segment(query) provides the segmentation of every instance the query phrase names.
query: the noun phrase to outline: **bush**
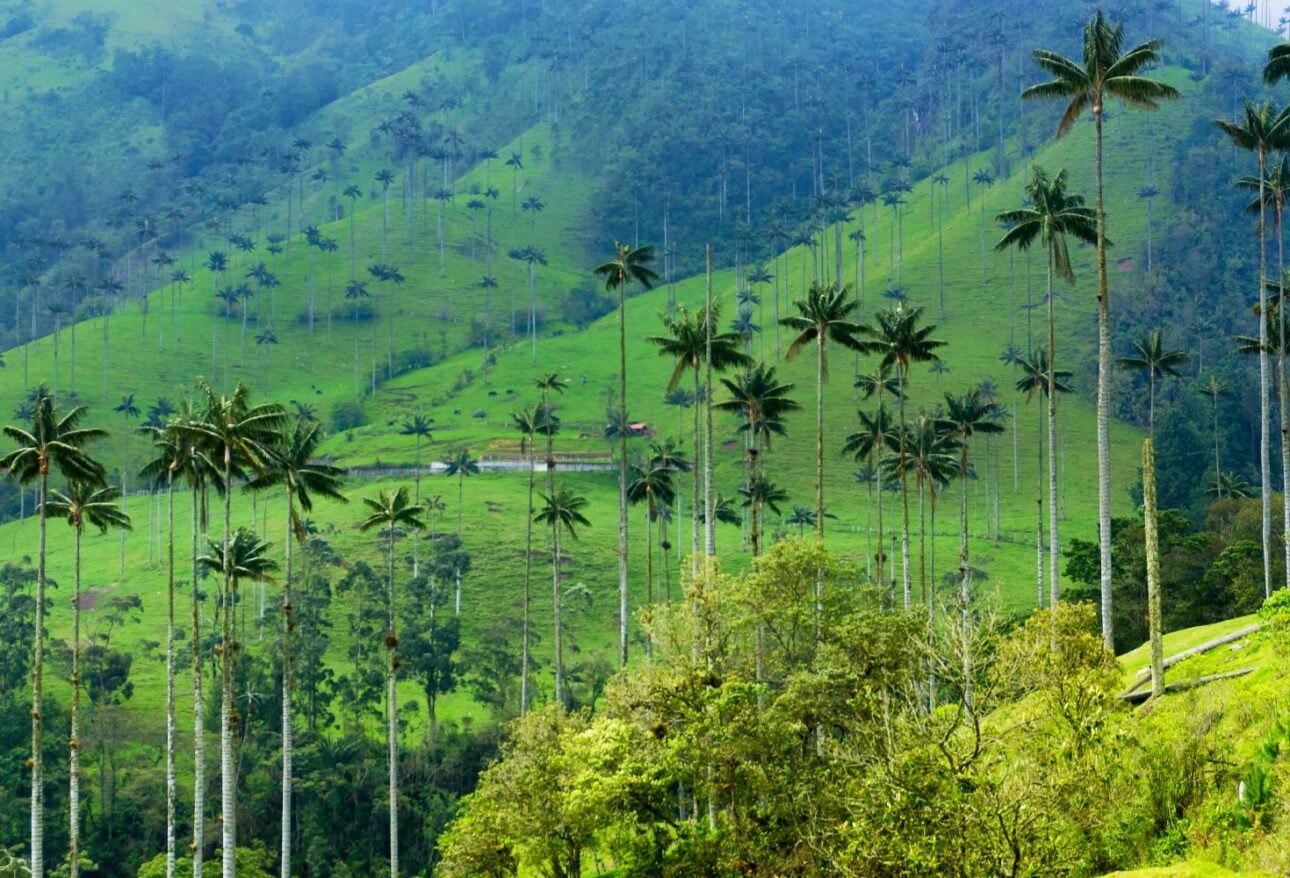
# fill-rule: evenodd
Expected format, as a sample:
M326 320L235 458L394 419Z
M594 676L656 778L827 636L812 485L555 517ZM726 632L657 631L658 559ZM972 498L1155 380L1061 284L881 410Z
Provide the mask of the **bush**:
M365 425L367 421L366 413L362 405L352 401L337 404L332 411L332 431L337 432L344 432Z
M611 297L602 294L594 287L581 285L570 291L561 304L561 317L563 321L582 328L614 310L615 302Z

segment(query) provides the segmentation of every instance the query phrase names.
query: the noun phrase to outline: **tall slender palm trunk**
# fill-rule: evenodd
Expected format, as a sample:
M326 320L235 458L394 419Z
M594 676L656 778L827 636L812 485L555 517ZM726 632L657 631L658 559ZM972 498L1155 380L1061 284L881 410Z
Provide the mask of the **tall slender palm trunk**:
M822 331L817 337L817 376L816 425L817 429L816 456L816 526L818 538L823 542L824 534L824 437L823 390L825 362L825 337Z
M80 623L81 581L81 542L83 526L78 523L74 529L74 560L73 633L71 680L72 687L71 702L69 761L69 864L71 878L79 877L80 845L80 775L79 759L80 737Z
M628 656L628 526L627 503L627 370L626 347L626 282L619 285L619 367L619 435L619 459L618 560L619 586L619 667L626 667Z
M391 521L388 551L388 569L389 581L388 592L389 664L387 688L387 745L388 779L389 844L390 878L398 878L399 872L398 776L397 699L397 648L395 567L394 556L394 526Z
M224 529L222 564L224 573L221 626L221 778L222 878L236 878L236 792L237 780L233 749L233 690L232 667L236 650L231 628L234 613L233 600L236 586L229 565L231 534L231 449L226 445L224 449L224 482L225 486Z
M713 304L712 249L709 243L706 248L705 374L705 396L704 401L705 417L704 450L705 555L710 558L714 556L716 551L715 530L715 515L716 499L713 488L714 449L713 444L712 371L712 308Z
M1055 612L1059 599L1059 582L1058 577L1060 548L1058 531L1059 523L1058 492L1057 403L1055 360L1055 332L1053 291L1054 254L1049 252L1047 287L1048 294L1047 313L1048 345L1047 402L1049 521L1049 608Z
M1044 524L1044 460L1045 456L1044 437L1044 408L1037 407L1039 415L1037 434L1036 507L1036 553L1037 575L1037 608L1042 609L1044 605L1045 583Z
M1278 320L1277 381L1280 416L1280 444L1283 485L1283 536L1282 540L1285 563L1285 585L1290 588L1290 538L1290 502L1286 502L1286 498L1290 498L1290 383L1287 379L1285 301L1278 299ZM1284 204L1280 192L1275 194L1274 204L1278 251L1278 285L1284 295L1285 274L1284 259L1284 237L1283 232Z
M969 608L971 595L970 588L969 546L968 535L968 436L962 434L960 469L961 487L960 510L960 586L961 620L963 644L963 666L964 700L969 703L971 699L971 651L968 647L970 620Z
M37 587L35 615L34 644L32 663L32 734L30 812L31 855L30 862L31 874L37 878L44 877L44 797L43 722L43 664L46 584L48 461L41 461L38 517L39 527Z
M908 484L906 467L905 378L904 369L898 365L900 423L899 446L899 466L902 500L902 532L901 536L903 601L905 609L910 608L912 601L912 585L910 547L910 530Z
M1270 393L1269 382L1270 360L1268 352L1266 287L1267 277L1265 185L1267 158L1265 149L1260 148L1259 154L1260 206L1260 218L1258 228L1260 256L1259 306L1260 370L1260 459L1263 569L1265 586L1265 598L1271 596L1271 483L1270 450Z
M1154 444L1152 438L1144 440L1142 453L1143 475L1145 548L1148 594L1148 606L1151 684L1153 698L1163 695L1165 691L1160 557L1159 552L1157 516L1157 499Z
M291 681L293 658L291 650L291 635L293 627L292 578L292 545L293 541L292 522L293 491L289 483L285 490L287 512L284 553L285 569L283 593L282 647L283 651L282 667L281 712L282 758L280 844L280 878L290 878L291 872L292 837L292 778L293 738L291 702Z
M565 706L564 672L562 640L561 564L561 550L559 526L558 521L552 520L552 576L553 598L554 646L555 698L558 705Z
M1112 588L1112 562L1110 443L1109 439L1111 356L1110 296L1107 266L1103 176L1103 107L1100 94L1094 104L1096 152L1095 170L1096 184L1096 237L1098 272L1097 285L1098 351L1097 409L1098 501L1101 625L1104 644L1113 649Z
M529 699L530 625L531 599L531 568L533 517L533 502L535 486L535 463L530 437L528 450L529 464L524 572L523 601L523 616L520 707L521 716L527 711Z
M174 651L175 645L175 564L174 541L174 471L170 468L167 473L167 530L168 550L167 613L166 646L166 823L166 878L175 878L176 842L175 809L176 803L176 712ZM79 542L80 536L78 531L77 538L78 545L77 560L79 580ZM73 878L78 874L73 864Z
M194 878L202 878L204 847L205 761L201 643L201 626L199 594L198 557L199 491L195 485L192 489L191 534L191 640L194 713L194 749L193 836L191 848Z

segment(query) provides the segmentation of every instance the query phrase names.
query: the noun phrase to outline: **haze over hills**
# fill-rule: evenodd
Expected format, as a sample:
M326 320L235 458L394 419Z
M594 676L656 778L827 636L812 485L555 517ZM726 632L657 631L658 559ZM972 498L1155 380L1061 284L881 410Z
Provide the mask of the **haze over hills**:
M1054 280L1055 367L1065 374L1051 442L1043 388L1019 385L1047 345L1046 249L996 247L1013 225L1002 213L1035 208L1037 167L1094 205L1096 132L1089 113L1055 139L1063 105L1017 97L1047 75L1031 61L1036 47L1079 58L1089 3L656 1L630 14L603 2L100 2L0 0L0 345L0 410L17 426L50 404L109 434L88 448L133 530L49 526L43 865L50 875L69 847L67 740L73 656L84 661L81 840L85 875L166 875L166 679L178 671L176 855L192 874L194 742L190 617L199 620L206 684L205 866L221 862L222 807L235 809L241 874L952 874L1091 874L1192 860L1277 871L1285 866L1278 807L1282 610L1265 610L1265 633L1238 637L1256 672L1157 700L1144 716L1115 699L1146 660L1115 658L1149 636L1143 438L1153 435L1164 626L1178 650L1248 626L1269 585L1284 583L1277 392L1271 391L1267 532L1261 532L1259 365L1256 316L1261 267L1249 192L1230 185L1259 167L1210 123L1286 90L1259 80L1267 52L1281 40L1269 12L1190 1L1106 5L1127 46L1165 40L1141 74L1178 91L1155 112L1110 101L1102 134L1114 358L1187 355L1111 373L1109 455L1115 560L1104 594L1099 585L1096 250L1092 232L1068 231L1072 281ZM309 453L345 477L291 520L280 483L255 483L273 451L242 460L228 519L279 566L269 581L222 582L223 500L142 475L158 451L145 431L207 405L241 385L313 434ZM29 679L41 539L37 481L0 485L6 619L0 631L1 847L30 860ZM832 337L819 398L821 494L817 494L817 357L786 319L832 284L866 327L915 310L939 346L878 398L857 382L880 362ZM681 371L660 344L710 293L720 312L717 343L750 359L712 378L711 498L730 501L712 536L721 573L702 572L704 495L703 370ZM291 698L298 752L283 862L283 603L294 582ZM889 432L884 460L842 451L884 399L889 414L940 438L901 472L918 433ZM761 362L800 406L764 423L724 404ZM227 669L239 768L221 805L221 659L231 638L244 658ZM621 243L645 252L657 281L618 291L596 272ZM619 463L638 500L627 509L625 629L620 611ZM421 517L359 525L404 487ZM837 771L834 791L788 805L777 792ZM1187 680L1248 668L1210 653L1181 665ZM971 442L946 424L969 396L986 407ZM619 316L625 327L627 453L620 452ZM167 434L219 461L207 431L181 424ZM1120 796L1114 816L1063 823L1101 796ZM1195 766L1184 780L1134 780L1135 759L1155 770ZM548 475L543 424L516 429L523 411L557 421ZM165 659L173 541L177 658ZM1270 278L1279 272L1279 221L1266 221ZM570 831L496 815L561 813ZM402 787L390 794L386 745L392 736ZM988 742L967 758L966 728L980 722ZM1236 757L1209 775L1201 755L1221 748ZM1226 802L1238 780L1264 798ZM567 383L544 394L534 383L555 372ZM863 782L841 766L884 766ZM647 752L658 776L636 786ZM390 843L390 795L403 820ZM549 788L525 771L554 766Z

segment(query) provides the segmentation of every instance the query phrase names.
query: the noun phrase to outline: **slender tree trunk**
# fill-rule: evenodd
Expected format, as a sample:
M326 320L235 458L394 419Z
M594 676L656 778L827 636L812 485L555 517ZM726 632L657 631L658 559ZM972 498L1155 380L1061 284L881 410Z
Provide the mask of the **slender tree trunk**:
M1096 232L1098 275L1097 301L1098 331L1097 435L1098 453L1098 495L1101 625L1104 644L1113 649L1112 587L1111 478L1110 441L1109 437L1111 356L1110 296L1107 270L1107 247L1103 187L1103 109L1101 96L1097 95L1094 107L1096 150Z
M1157 500L1154 445L1152 439L1148 438L1143 442L1143 457L1144 524L1148 598L1148 611L1150 635L1151 674L1152 698L1164 695L1164 666L1161 579L1157 518Z
M709 243L706 248L705 372L705 397L703 405L705 410L704 461L705 542L705 555L710 558L715 556L716 547L715 534L715 513L716 499L713 488L714 449L713 444L712 371L712 308L713 304L712 249Z
M971 662L968 641L970 622L970 569L969 562L967 482L968 478L968 437L966 433L961 436L961 459L960 464L961 476L960 525L960 590L962 634L964 640L963 647L964 698L966 702L971 703Z
M224 449L224 478L225 490L222 564L224 573L222 611L221 657L221 778L222 868L222 878L236 878L236 791L237 781L233 750L233 691L232 668L236 647L232 637L231 625L234 611L233 600L237 582L232 578L229 563L231 536L231 498L232 494L231 449L226 445Z
M522 715L527 711L529 699L530 621L531 599L531 566L533 519L533 501L535 486L535 469L531 437L528 449L529 464L528 497L524 570L523 614L520 709Z
M176 803L176 711L174 651L175 645L175 564L174 541L174 472L171 468L167 474L167 519L168 563L166 653L166 872L167 878L175 878L176 849L175 807ZM79 581L79 547L77 557ZM78 873L73 865L73 878ZM77 537L78 547L80 535L78 531Z
M291 635L294 624L294 607L292 601L292 557L293 529L292 525L293 491L289 482L286 488L287 511L284 552L285 568L283 595L282 647L283 651L282 670L281 713L282 759L280 845L280 878L291 878L292 837L292 780L293 736L291 704L293 656L291 650Z
M1042 407L1037 407L1039 414L1037 436L1036 525L1037 601L1037 608L1042 609L1044 605L1045 587L1045 560L1043 535L1044 527L1044 411Z
M825 335L821 331L817 338L817 386L816 425L817 429L816 458L816 528L818 538L823 542L824 536L824 433L823 390L825 362Z
M32 702L32 735L30 813L31 849L30 867L33 878L44 878L44 835L43 694L43 663L46 587L47 507L48 493L48 461L42 461L39 484L40 498L38 511L39 535L37 588L32 666L33 691Z
M1263 569L1265 586L1265 598L1271 596L1271 492L1270 443L1270 394L1269 379L1270 365L1268 351L1266 285L1267 281L1265 184L1266 178L1266 152L1261 148L1259 153L1260 207L1260 217L1258 231L1260 255L1259 310L1260 355L1260 459Z
M559 521L553 521L552 563L554 637L554 648L555 698L558 705L565 706L564 674L562 640L561 562Z
M694 377L693 452L691 509L692 513L692 546L691 573L697 572L697 565L700 554L700 505L703 497L700 486L701 460L701 414L704 408L700 400L701 386L700 364L693 361Z
M900 396L899 400L900 418L899 453L899 469L901 482L902 504L902 578L904 606L908 610L912 602L910 543L909 503L906 466L907 462L906 455L905 395L905 377L903 368L898 366Z
M194 750L193 839L191 849L195 878L202 878L204 842L205 763L200 610L198 566L198 552L199 490L193 485L192 492L191 533L191 640L194 711Z
M626 278L619 287L620 308L619 331L619 413L620 417L619 432L619 498L618 523L619 625L619 667L626 667L628 656L628 527L627 504L627 369L626 346Z
M1277 385L1279 393L1280 427L1280 444L1283 485L1283 532L1282 541L1285 563L1285 585L1290 588L1290 382L1287 378L1286 359L1286 338L1285 303L1279 299L1277 311L1278 315ZM1274 202L1278 249L1278 283L1284 294L1285 277L1284 258L1284 243L1282 222L1284 214L1282 196L1278 193Z
M388 627L390 632L389 665L387 691L387 740L390 878L398 878L399 872L398 776L397 698L397 657L396 596L394 550L394 526L391 521L388 551L389 591Z
M1054 254L1050 251L1048 270L1048 302L1047 309L1048 331L1048 372L1047 376L1049 515L1049 571L1050 609L1055 611L1059 601L1060 591L1058 578L1060 547L1058 531L1059 513L1058 504L1057 391L1055 380L1055 333L1053 291Z
M71 681L72 686L71 701L71 725L69 755L69 862L71 878L79 878L80 792L79 761L80 735L80 615L81 585L81 541L83 525L78 523L74 529L74 553L75 563L73 609L73 639Z

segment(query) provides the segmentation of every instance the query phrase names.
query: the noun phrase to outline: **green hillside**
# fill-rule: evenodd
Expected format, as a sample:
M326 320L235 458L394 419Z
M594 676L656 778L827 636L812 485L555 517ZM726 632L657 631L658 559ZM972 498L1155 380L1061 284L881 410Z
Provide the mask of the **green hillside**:
M320 458L345 469L344 504L320 499L306 517L294 580L309 613L301 639L322 707L299 713L298 864L310 878L387 870L384 761L384 533L359 529L371 498L406 487L431 503L426 534L397 533L398 620L410 654L443 628L461 641L443 657L433 726L422 669L399 674L406 872L424 876L487 873L445 852L450 824L518 857L507 875L559 872L496 825L476 829L462 803L490 763L498 773L572 731L574 763L604 765L602 788L571 769L568 790L627 822L597 828L575 858L587 875L682 874L701 861L723 874L815 874L845 860L850 874L934 874L972 826L988 839L959 858L987 874L1261 875L1290 869L1279 829L1280 750L1259 762L1283 716L1284 656L1269 631L1171 668L1169 682L1256 668L1131 709L1115 698L1147 668L1145 645L1113 658L1091 633L1097 613L1073 601L1043 672L1007 663L1042 640L1036 608L1036 490L1047 426L1012 360L1046 343L1044 253L997 250L1000 213L1022 206L1034 168L1068 171L1072 191L1093 202L1095 129L1087 116L1057 141L1061 105L1012 100L1039 76L1029 59L1035 45L1072 52L1088 12L1081 4L895 3L886 8L658 1L656 13L628 23L602 3L439 0L130 3L0 0L0 169L0 402L10 424L27 421L39 385L111 435L93 446L134 525L131 533L84 534L81 634L121 667L113 685L91 681L83 773L92 875L151 877L160 860L168 543L175 542L181 825L191 823L190 493L177 489L172 533L164 495L139 475L153 453L139 427L163 423L206 382L223 393L239 385L325 431ZM1275 36L1238 11L1190 1L1121 10L1130 36L1167 35L1163 64L1144 71L1181 92L1152 114L1111 102L1105 121L1105 189L1115 356L1152 329L1190 357L1156 387L1165 619L1169 655L1244 626L1287 571L1259 549L1257 362L1229 341L1251 333L1258 267L1246 194L1227 185L1254 167L1208 124L1235 112ZM626 323L631 464L667 439L694 455L693 409L664 392L675 365L652 340L673 308L702 308L710 288L726 329L743 308L748 354L776 368L800 404L760 461L786 497L765 521L767 543L799 565L764 580L743 523L717 526L722 594L686 605L694 491L685 473L665 525L629 509L630 664L618 669L618 446L605 437L617 404L619 319ZM785 356L793 336L778 321L835 272L858 300L861 323L902 301L934 325L941 362L911 369L906 416L938 416L948 395L978 388L1006 412L1002 434L972 439L970 478L938 486L929 505L909 490L914 613L899 613L900 490L885 491L880 535L872 484L840 449L871 401L853 383L876 364L833 345L823 400L829 598L777 592L822 565L799 512L815 508L815 360ZM1055 283L1056 361L1074 385L1058 406L1062 596L1094 597L1097 568L1095 247L1072 242L1073 284ZM237 690L241 838L272 872L280 809L282 577L241 591ZM556 709L551 533L537 526L526 555L529 467L511 414L540 400L535 380L555 371L570 384L557 398L556 484L585 499L586 523L561 541L569 715ZM1115 370L1111 438L1120 647L1145 637L1147 578L1141 471L1148 405L1144 375ZM71 700L73 533L61 519L49 524L48 682L51 848L66 848L66 706ZM39 536L32 487L0 487L0 575L13 615L0 664L24 651ZM25 672L0 676L0 779L27 783ZM656 247L657 286L631 289L623 314L594 271L619 241ZM276 559L291 539L283 490L233 492L233 525L251 527ZM739 418L715 414L715 491L735 500L748 472ZM533 712L519 717L519 657L527 570L531 594ZM25 838L25 790L0 807L0 859ZM216 656L219 583L204 576L197 613ZM957 625L961 500L975 590ZM1257 809L1232 808L1227 787L1252 775L1271 772ZM215 769L218 662L212 657L206 703L207 771ZM795 782L829 788L803 810L769 811ZM640 754L651 754L651 787L612 787ZM463 451L485 469L459 483L442 464ZM1189 761L1185 795L1165 782L1169 758ZM952 765L971 728L989 740L960 766ZM460 619L454 613L452 557L464 558ZM403 429L413 416L430 421L424 443ZM528 800L502 808L523 817L546 807ZM700 640L684 612L714 625ZM878 540L892 569L871 570ZM1092 790L1124 797L1099 811ZM1284 541L1278 495L1271 543ZM207 807L207 848L219 815Z

